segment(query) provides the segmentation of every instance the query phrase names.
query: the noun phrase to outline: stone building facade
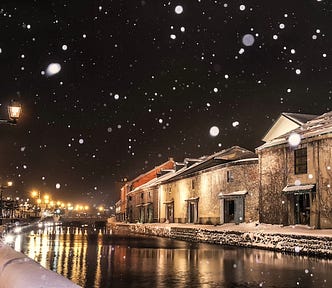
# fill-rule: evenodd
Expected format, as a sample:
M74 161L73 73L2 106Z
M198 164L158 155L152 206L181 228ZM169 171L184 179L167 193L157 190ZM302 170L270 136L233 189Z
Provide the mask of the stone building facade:
M256 154L240 147L236 146L224 150L214 154L196 159L185 159L184 163L176 163L172 160L172 165L159 166L158 173L149 171L146 175L142 175L129 182L123 187L124 191L117 207L118 211L126 209L126 220L132 222L164 222L214 224L220 224L231 222L235 223L257 221L264 223L288 225L301 224L316 228L332 228L332 111L319 116L306 114L282 113L263 139L265 143L256 149Z
M291 225L296 224L308 225L315 228L332 228L332 193L331 189L332 181L332 112L314 118L301 125L297 128L272 139L256 149L259 157L260 173L260 221L265 223Z
M163 170L173 169L176 165L172 157L169 160L141 175L132 180L125 183L121 189L121 198L116 204L116 215L117 219L123 219L123 221L136 222L142 221L143 222L153 222L155 218L154 214L156 202L157 198L151 189L144 194L144 187L148 186L146 184L152 181L152 182L161 174Z
M258 180L258 158L251 158L256 155L249 151L239 147L233 147L213 155L188 167L184 167L167 180L160 182L159 187L160 202L165 206L160 208L160 220L178 223L221 224L228 222L249 222L258 220L258 193L259 189Z

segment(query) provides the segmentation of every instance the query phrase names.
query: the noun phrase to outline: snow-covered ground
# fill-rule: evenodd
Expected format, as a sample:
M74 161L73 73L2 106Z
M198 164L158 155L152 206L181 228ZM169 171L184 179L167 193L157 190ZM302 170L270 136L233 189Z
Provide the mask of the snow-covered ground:
M205 229L211 229L221 231L229 231L252 232L263 232L273 234L291 234L311 236L321 237L319 236L327 237L331 237L332 241L332 229L314 229L306 225L294 225L288 226L268 224L261 223L255 222L250 223L242 223L238 224L232 223L226 223L222 225L215 226L207 225L199 225L193 224L192 227L198 226ZM190 224L179 224L187 226ZM171 223L167 225L172 225Z
M302 225L286 226L255 223L244 223L238 224L230 223L216 226L210 225L187 224L169 223L129 224L117 223L114 227L115 234L127 231L131 233L138 233L172 238L182 240L236 246L266 249L283 252L332 258L332 230L325 229L323 230L313 229L307 226Z

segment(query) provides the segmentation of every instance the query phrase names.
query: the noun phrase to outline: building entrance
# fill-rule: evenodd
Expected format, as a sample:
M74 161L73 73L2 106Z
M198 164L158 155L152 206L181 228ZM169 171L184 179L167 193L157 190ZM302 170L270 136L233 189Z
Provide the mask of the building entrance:
M310 224L310 194L308 193L302 193L304 194L300 194L294 195L295 199L294 203L295 205L294 209L295 215L295 224L299 224L308 225Z

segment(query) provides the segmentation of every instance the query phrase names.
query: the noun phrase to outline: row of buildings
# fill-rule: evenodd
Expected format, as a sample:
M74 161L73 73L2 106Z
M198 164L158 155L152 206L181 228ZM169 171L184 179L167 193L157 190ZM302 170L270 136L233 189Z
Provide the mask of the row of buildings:
M172 159L124 184L121 189L121 198L116 204L116 216L118 221L123 221L147 223L155 222L195 223L216 225L231 222L237 223L258 221L264 223L288 225L299 224L307 225L316 228L332 228L332 193L331 189L332 181L332 111L319 116L293 113L282 113L274 124L263 138L264 143L253 152L238 146L231 147L208 156L204 156L197 159L186 158L183 162L177 162Z

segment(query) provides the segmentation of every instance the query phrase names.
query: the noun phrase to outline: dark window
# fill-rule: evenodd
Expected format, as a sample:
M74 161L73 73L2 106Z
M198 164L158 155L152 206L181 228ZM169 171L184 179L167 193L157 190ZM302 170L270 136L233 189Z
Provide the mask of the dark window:
M233 174L232 171L227 171L227 182L233 182L234 180Z
M307 148L302 148L294 151L294 173L297 174L306 174L307 172Z
M195 187L195 180L193 178L191 183L192 185L191 186L193 187L191 187L194 191Z

